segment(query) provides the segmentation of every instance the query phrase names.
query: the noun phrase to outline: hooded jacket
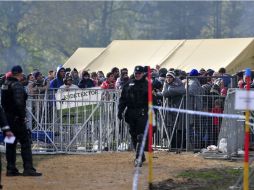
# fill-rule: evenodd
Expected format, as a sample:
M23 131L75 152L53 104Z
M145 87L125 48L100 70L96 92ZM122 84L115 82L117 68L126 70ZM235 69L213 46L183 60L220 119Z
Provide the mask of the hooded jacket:
M63 82L63 78L61 77L60 76L60 71L63 70L65 71L65 68L61 66L58 66L57 69L57 74L56 78L51 81L50 84L50 88L57 89L58 88L64 84Z

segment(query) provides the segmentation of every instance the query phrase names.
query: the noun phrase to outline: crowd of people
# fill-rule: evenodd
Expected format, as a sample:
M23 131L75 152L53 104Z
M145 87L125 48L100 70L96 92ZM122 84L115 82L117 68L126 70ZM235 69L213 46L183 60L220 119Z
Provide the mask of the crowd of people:
M112 68L110 72L105 75L103 71L91 72L85 70L79 73L76 69L65 68L59 65L55 71L53 70L48 71L47 76L38 70L35 70L31 73L23 76L22 82L26 89L29 95L45 93L48 89L54 89L83 88L81 89L96 87L100 87L103 89L122 89L124 85L132 78L134 78L133 73L129 74L127 68L120 69L116 67ZM163 91L163 86L165 95L172 93L172 88L178 87L179 85L183 84L185 88L189 85L189 90L190 94L200 92L207 95L209 94L226 96L227 90L230 86L232 76L236 76L238 80L238 88L244 88L246 84L244 80L244 72L240 71L234 75L227 74L225 68L221 68L217 71L210 69L201 69L199 70L193 69L188 72L172 68L168 69L157 66L151 69L154 89L161 92ZM8 72L1 75L1 84L7 78L11 76L12 72ZM189 84L187 84L186 76L191 76L188 82ZM165 92L166 88L170 87L169 92ZM252 81L251 87L254 88L254 81ZM146 73L147 67L144 67L145 73ZM195 88L199 88L202 89L197 91ZM172 78L171 82L168 78Z
M129 125L133 144L138 153L147 118L147 79L148 67L136 66L133 73L130 74L127 68L120 69L116 67L112 68L105 76L103 71L91 72L85 70L80 73L75 69L65 68L60 65L56 70L50 70L45 77L39 70L35 70L26 76L24 75L20 66L14 66L11 71L4 74L1 78L2 93L1 97L3 109L1 112L1 124L6 136L11 136L13 132L20 142L23 153L24 169L23 175L36 176L42 175L33 168L28 135L25 131L25 107L26 95L40 95L51 89L60 89L64 90L71 89L83 89L95 87L99 87L102 89L121 89L122 91L118 108L118 118L122 120L125 109L128 109L125 113L125 120ZM190 99L195 96L203 95L226 96L229 87L233 87L246 88L244 73L243 71L239 72L232 76L227 73L225 68L220 68L218 71L201 69L193 69L188 72L172 68L168 69L157 66L150 69L152 78L153 100L154 104L161 106L163 98L170 100L170 107L177 107L180 105L181 97L186 94L190 95ZM204 104L204 101L195 99L195 103L188 105L188 109L206 111L214 113L223 113L223 104L219 99L212 101L212 105ZM15 143L7 146L7 175L11 176L20 174L15 165L16 140ZM213 118L213 124L216 128L215 133L219 131L220 121L218 118ZM138 155L136 153L135 166L141 166L145 159L144 153L141 160L137 163ZM19 109L11 110L13 102L19 106ZM195 119L190 118L190 125L194 125ZM252 76L251 88L254 88L254 81ZM7 115L7 120L3 118L4 111ZM237 79L237 86L234 86L234 79ZM17 123L21 126L22 130L17 127ZM174 120L175 118L171 115Z

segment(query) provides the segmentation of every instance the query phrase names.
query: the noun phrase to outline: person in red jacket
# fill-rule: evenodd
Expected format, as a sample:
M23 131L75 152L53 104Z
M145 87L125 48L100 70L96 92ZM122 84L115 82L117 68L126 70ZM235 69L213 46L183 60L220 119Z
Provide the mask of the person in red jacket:
M211 139L214 145L218 144L217 143L218 136L220 129L221 122L221 118L217 117L213 117L212 124L212 128L210 136L212 137ZM222 102L222 100L221 99L217 99L214 101L214 105L212 109L211 110L212 113L223 113Z
M112 72L108 72L110 73L107 73L106 77L106 81L105 81L101 84L101 88L104 89L115 89L115 81L114 74Z

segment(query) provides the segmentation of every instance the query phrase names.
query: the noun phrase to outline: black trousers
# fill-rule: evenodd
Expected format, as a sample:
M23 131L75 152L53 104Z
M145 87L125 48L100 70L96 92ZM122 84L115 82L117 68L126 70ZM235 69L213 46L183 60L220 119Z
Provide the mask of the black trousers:
M129 125L129 130L131 137L133 145L136 151L136 158L138 158L139 151L141 147L143 137L145 129L148 119L148 114L146 109L127 109L125 116L125 119L126 121ZM145 150L147 150L147 142L146 140ZM143 155L144 157L144 154Z
M11 130L16 138L14 144L6 144L6 152L7 166L7 170L12 170L16 169L16 146L18 141L20 142L21 146L21 154L23 162L23 166L24 170L28 170L33 168L32 158L31 143L30 137L28 131L24 122L16 121L15 121L11 127Z

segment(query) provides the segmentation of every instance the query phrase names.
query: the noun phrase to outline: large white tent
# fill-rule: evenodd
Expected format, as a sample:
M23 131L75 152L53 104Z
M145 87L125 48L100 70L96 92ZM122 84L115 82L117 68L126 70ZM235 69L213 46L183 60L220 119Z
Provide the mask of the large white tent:
M248 67L254 69L254 38L231 38L229 39L206 39L184 40L115 40L98 56L84 68L93 71L101 70L107 72L111 70L111 68L116 67L122 68L126 67L132 72L136 65L148 65L152 67L159 65L168 69L171 68L175 68L184 70L188 72L190 70L194 68L199 69L203 68L207 69L210 68L216 71L221 67L225 67L230 74Z

